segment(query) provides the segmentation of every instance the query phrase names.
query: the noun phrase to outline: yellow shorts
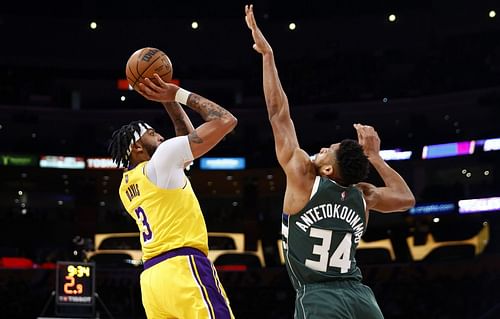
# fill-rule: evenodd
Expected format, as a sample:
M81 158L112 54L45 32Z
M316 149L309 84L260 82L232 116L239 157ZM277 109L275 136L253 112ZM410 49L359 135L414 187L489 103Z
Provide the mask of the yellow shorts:
M225 291L220 282L215 268L210 260L200 252L195 254L184 255L181 247L180 253L146 268L141 274L140 278L143 304L148 319L162 318L199 319L205 318L216 319L234 319Z

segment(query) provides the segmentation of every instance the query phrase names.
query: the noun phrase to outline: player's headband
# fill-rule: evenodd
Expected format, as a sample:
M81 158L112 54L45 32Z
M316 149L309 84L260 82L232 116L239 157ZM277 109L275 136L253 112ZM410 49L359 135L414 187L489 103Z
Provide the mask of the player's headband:
M145 123L139 123L140 132L136 131L135 131L133 136L130 141L128 150L127 155L130 155L132 149L132 145L136 142L146 133L148 129L152 129L152 128L149 124Z

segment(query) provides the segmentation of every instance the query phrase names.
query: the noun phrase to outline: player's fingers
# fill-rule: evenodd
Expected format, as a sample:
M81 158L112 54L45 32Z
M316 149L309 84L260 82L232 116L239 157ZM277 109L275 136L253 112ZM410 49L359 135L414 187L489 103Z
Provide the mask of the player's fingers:
M253 29L254 26L253 23L252 19L251 14L252 13L248 12L245 18L248 26L249 28Z
M370 139L376 138L377 135L376 132L372 126L365 126L365 133L367 137L368 138L372 138Z
M151 78L144 78L143 80L145 85L150 88L150 89L155 90L158 88L156 84L153 82Z
M156 73L154 73L154 76L157 81L157 83L160 85L158 86L163 88L168 84Z
M152 99L154 98L154 94L156 93L143 83L139 83L139 93L148 99Z
M159 92L161 89L161 87L160 87L153 82L150 78L144 78L144 85L153 92Z
M145 90L145 88L144 84L140 83L139 82L137 92L143 96L144 97L148 99L149 99L149 98Z
M248 16L249 21L251 26L253 27L251 28L255 28L256 24L256 22L253 12L253 5L250 5L247 16Z
M361 125L357 123L355 124L353 124L353 125L355 129L357 134L358 142L362 143L361 142L362 140Z
M143 83L139 83L138 86L138 91L137 89L138 93L139 93L145 97L147 97L146 87Z
M365 125L362 125L360 129L360 130L363 140L366 140L370 134L369 131L369 127Z

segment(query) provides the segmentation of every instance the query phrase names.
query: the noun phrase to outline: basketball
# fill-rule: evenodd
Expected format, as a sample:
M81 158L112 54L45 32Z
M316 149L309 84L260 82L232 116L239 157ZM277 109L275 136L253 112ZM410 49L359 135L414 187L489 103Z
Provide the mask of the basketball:
M134 90L138 90L138 85L142 79L149 78L155 83L154 73L157 73L161 77L163 81L167 82L171 81L173 71L171 62L168 56L162 51L156 48L146 47L138 50L133 53L128 60L126 66L126 76L129 84Z

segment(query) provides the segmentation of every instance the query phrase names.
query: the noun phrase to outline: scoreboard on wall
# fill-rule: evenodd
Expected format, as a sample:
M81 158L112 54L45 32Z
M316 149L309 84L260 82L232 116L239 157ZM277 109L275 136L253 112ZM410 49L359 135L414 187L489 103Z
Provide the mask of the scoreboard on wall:
M94 263L57 261L56 288L55 300L56 306L56 312L59 314L68 314L75 313L92 315L95 311L95 265Z

